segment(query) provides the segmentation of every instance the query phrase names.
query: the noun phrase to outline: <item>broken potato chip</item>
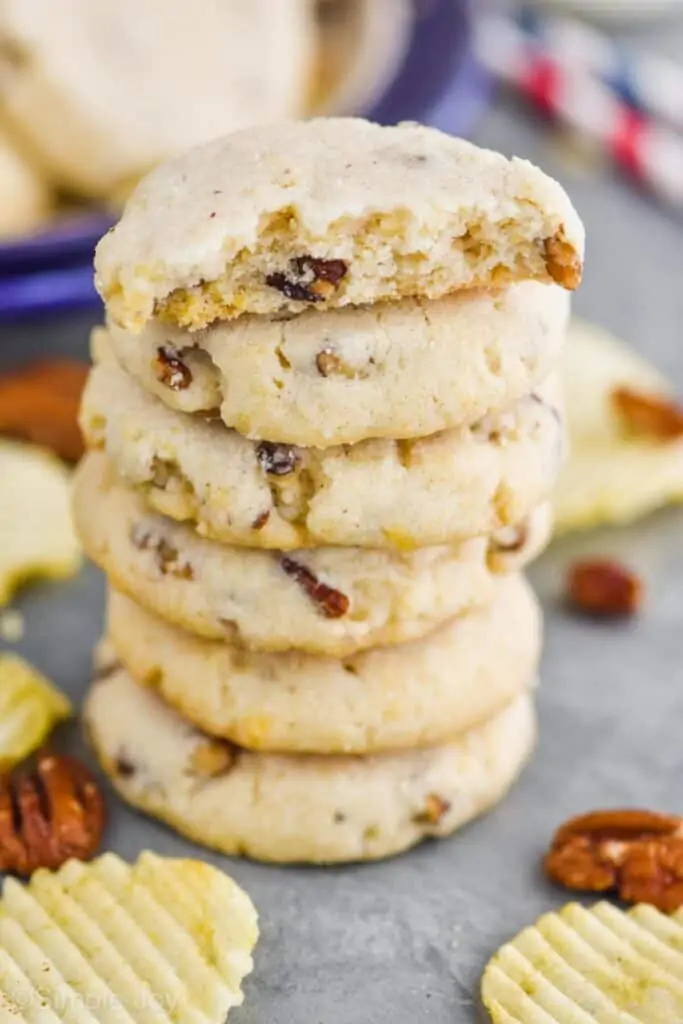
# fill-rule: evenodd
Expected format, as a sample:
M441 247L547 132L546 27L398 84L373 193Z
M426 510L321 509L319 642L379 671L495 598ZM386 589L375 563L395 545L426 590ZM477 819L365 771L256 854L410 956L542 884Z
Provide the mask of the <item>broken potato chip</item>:
M40 868L26 886L12 879L6 880L0 907L0 1019L16 1021L70 1021L88 1024L103 1022L197 1022L222 1024L230 1008L242 1003L241 982L252 969L251 954L258 935L256 911L247 895L223 872L199 861L167 859L144 852L132 866L110 853L87 864L72 859L55 873Z
M71 716L72 710L70 702L45 676L18 655L12 654L0 654L0 770L6 770L23 760L40 747L56 725Z
M683 502L683 410L675 403L670 385L658 371L624 344L598 327L575 319L571 326L564 356L563 373L571 453L559 482L555 502L556 534L611 523L626 523L668 503Z
M0 440L0 607L7 604L16 589L26 580L40 576L52 579L65 578L77 573L81 560L81 550L73 527L70 506L70 478L68 470L54 456L40 448L14 441Z
M573 902L556 913L549 913L501 948L485 969L482 984L482 999L494 1024L636 1024L672 1024L683 1019L683 910L670 917L648 905L638 905L626 913L603 901L587 909Z

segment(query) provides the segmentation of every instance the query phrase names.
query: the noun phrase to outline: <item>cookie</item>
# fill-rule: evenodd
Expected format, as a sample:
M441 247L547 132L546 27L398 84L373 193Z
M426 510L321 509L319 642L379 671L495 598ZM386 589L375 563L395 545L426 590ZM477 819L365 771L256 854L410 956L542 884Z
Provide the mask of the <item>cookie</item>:
M52 203L49 190L38 170L5 131L0 128L0 237L23 235L42 227L49 215Z
M3 0L0 15L2 107L16 130L23 135L55 183L84 195L100 197L117 191L162 160L232 129L302 114L307 97L316 48L312 7L308 0L201 0L189 4L181 0L122 0Z
M447 620L490 599L495 578L487 566L487 541L481 538L453 547L433 547L410 553L325 547L289 554L223 546L198 537L193 530L150 511L138 496L120 483L102 455L92 454L85 459L75 477L74 504L76 524L87 553L107 574L113 586L173 624L208 639L228 640L261 650L297 650L341 656L361 649L419 638ZM512 550L511 558L518 561L520 552Z
M584 239L583 226L561 186L526 161L511 159L416 123L384 127L356 118L281 123L245 130L210 142L154 170L135 190L118 225L100 241L96 255L96 283L114 321L137 334L154 315L191 331L247 312L262 315L298 313L311 306L321 309L421 296L434 299L463 288L496 287L522 280L552 281L573 290L581 279Z
M125 800L166 822L195 841L227 853L271 861L328 863L377 859L401 852L428 836L445 836L488 809L501 799L520 772L535 743L535 718L531 696L522 695L491 719L446 745L415 751L366 757L262 754L248 752L195 729L150 691L136 685L125 671L112 665L92 687L85 706L86 727L100 762Z
M152 320L138 337L112 323L110 342L119 362L151 392L171 407L187 412L219 413L225 424L250 437L291 444L324 447L375 438L416 438L478 421L488 411L506 406L534 389L555 367L565 334L570 301L565 290L527 281L500 292L464 292L434 301L415 299L321 312L313 309L289 319L247 316L192 333Z
M208 733L253 750L292 753L369 753L442 743L489 718L531 685L537 672L541 641L540 611L534 595L521 576L504 577L497 583L491 604L459 616L422 639L399 647L379 648L339 660L295 652L272 654L245 651L223 641L204 641L172 627L115 591L110 591L106 632L115 652L136 680L155 690L183 716Z
M93 370L82 401L81 424L88 446L103 450L123 479L140 489L152 508L172 518L193 524L200 534L224 542L256 548L290 549L321 545L410 548L451 543L518 523L551 495L563 459L563 426L550 385L475 424L414 441L369 440L350 447L313 449L249 440L219 423L178 413L148 394L117 366L107 360Z

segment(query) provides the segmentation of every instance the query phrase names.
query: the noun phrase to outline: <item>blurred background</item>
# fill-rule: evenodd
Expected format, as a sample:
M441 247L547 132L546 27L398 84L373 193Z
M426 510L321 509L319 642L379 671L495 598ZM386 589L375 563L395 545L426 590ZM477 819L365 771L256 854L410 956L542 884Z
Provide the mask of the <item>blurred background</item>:
M491 147L530 158L564 182L586 223L589 241L586 280L576 300L575 310L624 337L674 378L683 373L677 337L683 317L683 290L678 286L683 196L683 0L540 0L527 6L507 0L70 0L4 0L0 7L0 368L7 370L37 357L62 354L86 360L89 327L102 315L92 285L92 253L96 240L112 221L137 179L157 161L201 139L255 121L323 113L361 113L383 122L417 119Z

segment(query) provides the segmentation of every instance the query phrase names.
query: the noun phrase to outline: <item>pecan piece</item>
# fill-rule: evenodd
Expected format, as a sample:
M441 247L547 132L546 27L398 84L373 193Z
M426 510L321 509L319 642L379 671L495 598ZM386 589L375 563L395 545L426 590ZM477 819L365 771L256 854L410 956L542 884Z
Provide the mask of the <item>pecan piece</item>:
M276 476L288 475L296 469L300 458L295 448L284 444L262 441L258 445L256 449L256 455L259 462L266 473Z
M451 803L433 792L426 796L423 810L415 815L413 819L415 823L419 825L434 826L438 825L451 808Z
M561 229L554 235L543 240L543 248L547 271L553 281L568 290L576 290L581 283L583 270L582 261L574 248L566 239L564 230Z
M280 564L284 572L297 583L318 607L324 617L332 619L343 617L349 609L350 603L348 597L338 590L330 587L318 580L311 570L287 556L283 556L280 560Z
M170 345L158 346L154 366L155 373L158 380L173 391L179 391L187 389L192 384L193 376L189 367L183 362L177 349Z
M136 764L126 752L120 750L114 761L114 771L118 778L132 778L136 775L138 770Z
M181 560L178 550L162 536L156 536L142 522L133 526L130 535L131 542L140 550L153 552L156 566L162 575L168 575L187 580L193 580L194 572L189 562Z
M342 279L346 276L348 269L346 262L339 259L327 260L305 255L291 259L287 273L277 272L269 274L266 278L267 285L278 290L291 300L314 303L324 301L332 297Z
M340 376L350 380L362 376L351 367L330 347L325 347L316 355L316 367L320 375L326 378L332 376Z
M596 892L615 891L623 901L649 903L666 912L671 912L683 906L683 818L639 810L607 810L598 811L572 819L557 831L544 861L545 871L552 880L568 888Z
M104 804L100 793L89 770L74 758L41 752L33 770L0 776L0 870L26 877L41 867L55 870L70 858L89 859L98 849L104 825Z
M88 372L88 365L66 359L52 359L33 362L18 371L4 374L0 377L0 433L45 446L67 461L77 461L83 453L83 442L78 424L78 411L82 392Z
M643 593L642 583L632 571L615 561L597 559L581 561L572 566L568 575L566 587L569 604L585 615L596 618L621 618L634 615L639 609L642 601Z
M270 510L266 509L256 516L251 525L253 530L259 531L265 527L269 520L270 516Z
M611 399L614 411L629 431L635 434L663 441L674 440L683 436L683 407L662 396L641 392L626 386L621 386L612 390Z

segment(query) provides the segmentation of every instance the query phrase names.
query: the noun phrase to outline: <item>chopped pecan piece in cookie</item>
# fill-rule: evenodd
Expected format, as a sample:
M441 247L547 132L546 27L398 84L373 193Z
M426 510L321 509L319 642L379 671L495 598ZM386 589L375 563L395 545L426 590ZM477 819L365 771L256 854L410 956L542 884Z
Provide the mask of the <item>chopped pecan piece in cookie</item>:
M193 376L189 367L183 362L178 351L170 345L157 347L156 359L154 364L155 372L158 380L173 391L180 391L185 390L192 384Z
M142 523L138 523L131 530L131 542L140 550L153 552L155 556L155 563L162 575L168 575L183 579L190 580L194 579L194 571L188 562L181 559L178 550L163 537L155 534Z
M39 755L34 769L0 776L0 870L27 877L39 868L56 869L72 857L84 860L92 856L98 848L104 825L104 803L95 782L87 768L74 758L44 752Z
M259 531L263 529L268 522L270 517L270 510L267 509L260 513L255 518L252 523L252 529Z
M341 592L328 586L317 579L313 572L303 565L290 557L285 556L280 559L280 564L284 572L296 582L318 607L322 614L327 618L334 619L342 617L347 613L350 603L348 597Z
M426 796L423 810L417 813L413 819L416 824L434 826L439 824L443 817L447 814L451 807L451 803L433 792Z
M116 775L121 778L131 778L135 776L138 770L137 766L127 753L122 751L116 756L114 763L114 770Z
M339 284L348 272L347 264L341 259L326 260L309 256L301 256L291 260L287 273L276 272L267 276L265 283L281 292L290 300L315 303L327 300L335 293Z
M258 461L266 473L276 476L282 476L294 472L299 462L299 457L295 448L289 445L262 441L257 446L256 453Z
M628 430L632 433L657 440L668 441L683 437L683 407L662 396L641 392L629 387L623 386L613 389L611 396L613 409Z
M552 280L568 290L576 290L582 281L583 266L579 256L573 247L566 239L565 232L561 230L543 241L543 248L545 256L547 271Z
M325 347L316 355L316 366L320 375L326 378L332 376L340 376L350 380L360 375L351 367L331 348Z
M683 818L646 811L631 810L598 811L572 819L557 831L544 861L545 871L551 879L568 888L596 892L614 891L626 902L649 903L666 912L671 912L683 906Z
M570 605L587 616L598 618L616 618L634 615L639 609L642 601L643 593L642 583L632 571L615 561L597 559L581 561L572 566L568 575L566 589Z

